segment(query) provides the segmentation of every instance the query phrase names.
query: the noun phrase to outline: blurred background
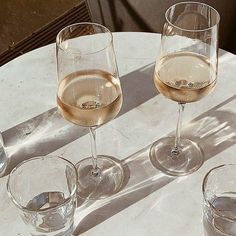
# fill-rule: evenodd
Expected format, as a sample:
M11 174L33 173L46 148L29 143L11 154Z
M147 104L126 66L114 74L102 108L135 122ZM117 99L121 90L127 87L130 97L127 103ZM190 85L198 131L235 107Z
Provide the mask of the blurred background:
M89 21L97 22L106 26L112 31L133 31L156 32L161 33L164 20L164 15L166 8L182 0L89 0L1 0L0 17L0 30L1 34L0 41L0 65L4 64L16 57L34 49L48 44L54 42L57 33L65 26L76 22ZM220 31L220 47L226 50L236 54L236 0L202 0L198 2L203 2L212 6L218 10L221 16Z
M78 4L80 0L31 0L1 0L0 17L0 30L1 34L0 41L0 54L4 51L9 47L13 47L18 42L31 35L31 34L55 19Z

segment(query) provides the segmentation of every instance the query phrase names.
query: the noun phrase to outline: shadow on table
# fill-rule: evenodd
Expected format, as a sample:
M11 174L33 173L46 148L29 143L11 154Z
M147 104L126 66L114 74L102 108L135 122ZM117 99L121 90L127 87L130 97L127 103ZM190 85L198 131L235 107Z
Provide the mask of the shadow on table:
M57 112L57 108L52 108L52 109L43 113L38 116L24 122L3 132L2 134L8 155L8 163L4 175L8 174L18 163L35 156L46 155L83 136L88 133L87 129L73 125L65 121ZM126 75L121 77L121 82L123 93L123 106L118 116L119 116L138 106L157 95L158 93L152 81L154 67L154 63L152 63ZM220 50L220 56L224 56L225 51Z
M109 198L103 200L95 201L86 201L80 206L79 206L77 211L79 215L77 217L80 221L79 216L81 211L89 212L79 223L74 231L74 235L79 235L85 232L100 223L111 217L117 213L125 209L131 205L144 198L153 192L159 189L167 184L175 178L168 176L164 175L163 173L155 169L151 164L148 158L149 148L149 146L132 155L121 162L125 164L129 169L130 176L127 184L124 189L115 195Z
M149 157L149 151L151 144L143 149L122 161L130 170L129 180L124 189L112 197L107 199L93 202L91 201L84 202L78 209L77 223L78 223L73 235L78 235L83 233L95 226L142 199L166 185L175 179L176 177L167 176L152 166ZM193 120L183 128L183 136L188 137L197 142L203 151L205 157L205 161L213 157L236 143L236 114L226 110L225 106L231 102L236 103L236 94L230 98L206 112L199 116ZM79 214L84 211L86 216L80 218Z
M8 174L16 165L24 160L32 157L46 155L71 142L77 138L78 134L82 136L88 132L85 128L75 126L70 124L64 120L57 111L57 108L54 108L38 116L33 118L10 129L4 131L3 135L4 141L10 161L5 174Z
M37 156L46 155L83 136L88 133L87 128L80 127L69 123L62 118L58 113L57 108L53 108L48 111L7 130L2 133L4 141L9 158L8 164L4 175L8 174L16 165L24 160ZM153 84L152 79L154 69L154 65L153 63L121 77L121 84L123 92L123 106L118 116L123 114L152 98L158 94Z
M142 199L166 185L176 178L167 176L153 167L149 159L150 145L122 161L129 169L130 175L126 186L117 194L107 199L93 202L83 202L78 211L86 217L76 218L77 226L75 230L75 235L83 233ZM83 128L72 125L62 119L58 113L56 107L34 118L5 131L3 134L4 139L10 159L6 174L16 165L20 162L31 157L48 154L86 134L87 130ZM231 102L235 103L236 95L235 95L196 118L183 128L183 135L197 141L205 155L206 160L225 150L236 143L236 114L224 108ZM157 92L151 80L154 67L153 64L126 75L121 78L123 93L124 91L124 104L119 116L136 107L157 95Z
M236 105L236 94L222 103L211 109L207 112L199 116L193 120L187 125L183 131L183 136L191 138L191 140L196 141L204 153L205 161L216 155L221 152L235 144L236 144L236 113L229 111L225 106L232 102Z

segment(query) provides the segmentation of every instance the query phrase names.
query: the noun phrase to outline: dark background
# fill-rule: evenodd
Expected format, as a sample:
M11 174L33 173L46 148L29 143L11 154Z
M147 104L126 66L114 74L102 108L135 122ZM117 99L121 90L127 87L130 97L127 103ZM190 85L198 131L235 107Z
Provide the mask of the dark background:
M106 26L112 31L131 31L156 32L161 33L164 21L164 14L168 7L182 0L0 0L1 4L0 11L0 66L15 58L27 52L50 43L55 42L55 38L58 32L65 26L76 22L87 21L97 22ZM203 2L212 6L218 10L221 16L220 27L220 47L235 54L236 54L236 0L202 0L198 2Z
M0 0L0 49L0 53L8 49L8 47L13 47L18 42L29 36L40 28L52 21L58 17L62 14L70 9L80 2L82 0Z
M156 32L161 33L164 20L164 14L167 8L172 5L179 2L186 1L184 0L115 0L87 0L89 5L92 17L93 20L100 23L105 25L113 31L137 31ZM202 2L212 6L217 9L221 16L220 29L220 47L228 51L230 51L236 54L236 0L199 0L201 1L193 0L196 2Z

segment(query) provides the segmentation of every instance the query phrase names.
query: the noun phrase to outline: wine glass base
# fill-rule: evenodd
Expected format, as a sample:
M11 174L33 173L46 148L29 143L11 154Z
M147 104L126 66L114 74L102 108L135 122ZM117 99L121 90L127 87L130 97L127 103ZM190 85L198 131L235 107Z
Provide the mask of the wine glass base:
M151 147L149 155L152 163L155 167L166 174L174 176L182 176L187 175L195 171L200 168L203 163L204 157L203 159L203 154L199 146L194 142L190 140L186 139L181 139L180 143L180 147L178 152L174 151L173 148L175 141L175 137L167 137L159 140L154 143Z
M120 191L123 186L124 180L124 170L121 164L112 158L113 157L103 155L99 155L97 159L97 165L99 169L99 173L97 175L93 175L93 169L91 157L82 160L76 164L77 171L78 175L78 189L77 193L80 198L92 200L97 200L109 197Z

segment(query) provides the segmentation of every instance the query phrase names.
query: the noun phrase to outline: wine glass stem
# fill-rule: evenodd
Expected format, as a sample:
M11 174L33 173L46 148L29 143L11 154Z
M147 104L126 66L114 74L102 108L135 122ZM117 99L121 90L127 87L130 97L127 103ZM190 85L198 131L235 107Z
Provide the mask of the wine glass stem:
M180 144L181 131L182 123L182 119L185 106L185 104L183 103L178 103L179 108L178 111L178 119L176 131L175 138L175 143L173 148L171 152L172 156L176 156L179 155L180 151L181 151Z
M91 140L91 147L92 157L92 161L93 169L91 170L91 174L95 177L96 177L100 174L100 170L97 164L97 158L96 141L96 132L95 128L91 127L89 129Z

